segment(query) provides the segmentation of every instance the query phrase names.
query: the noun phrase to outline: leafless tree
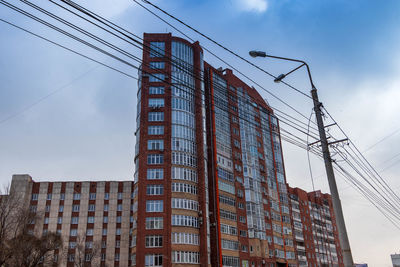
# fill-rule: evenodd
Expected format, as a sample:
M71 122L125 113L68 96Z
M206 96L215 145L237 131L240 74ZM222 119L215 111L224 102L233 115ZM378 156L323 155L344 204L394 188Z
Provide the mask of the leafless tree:
M21 201L17 192L11 192L8 186L0 192L0 266L9 266L32 267L48 263L52 257L52 252L61 247L61 237L53 233L49 233L41 237L35 236L29 229L32 224L41 214L31 212L26 204Z
M73 261L75 267L83 267L98 266L100 262L101 252L101 243L91 239L87 239L86 236L82 236L78 235L75 241L71 241L67 248L64 248L64 257L67 257L67 261Z

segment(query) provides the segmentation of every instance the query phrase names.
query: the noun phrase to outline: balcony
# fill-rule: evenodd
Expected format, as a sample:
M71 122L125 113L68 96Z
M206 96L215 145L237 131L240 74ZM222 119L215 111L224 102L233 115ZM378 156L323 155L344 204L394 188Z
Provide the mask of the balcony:
M301 235L295 234L295 239L300 241L304 241L304 239L303 235Z
M297 250L305 251L305 247L300 245L298 245L296 246Z
M307 261L307 260L306 256L300 255L298 255L298 260L301 261Z

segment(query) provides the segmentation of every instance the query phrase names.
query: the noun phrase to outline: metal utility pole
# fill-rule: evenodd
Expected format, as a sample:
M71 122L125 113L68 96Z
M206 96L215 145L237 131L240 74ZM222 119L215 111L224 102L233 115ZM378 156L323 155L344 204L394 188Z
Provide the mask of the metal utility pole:
M334 173L332 165L332 160L330 154L328 143L326 136L324 124L323 122L321 109L322 103L319 102L318 97L317 90L314 86L311 91L311 95L313 100L315 113L317 122L323 155L329 185L332 198L332 202L336 220L338 230L344 265L346 267L353 267L354 265L351 251L348 237L345 224L341 203L338 191Z
M301 63L301 65L287 73L279 75L274 81L279 82L288 75L297 70L303 66L306 66L312 89L311 94L314 106L314 109L316 116L323 156L326 171L332 199L332 203L335 215L340 244L342 252L344 267L353 267L354 265L348 237L345 224L343 213L336 182L332 164L332 160L330 155L329 146L325 131L325 127L323 122L321 109L322 105L318 98L317 90L313 83L311 73L308 64L301 60L279 57L268 55L262 51L250 51L249 54L253 57L268 57Z

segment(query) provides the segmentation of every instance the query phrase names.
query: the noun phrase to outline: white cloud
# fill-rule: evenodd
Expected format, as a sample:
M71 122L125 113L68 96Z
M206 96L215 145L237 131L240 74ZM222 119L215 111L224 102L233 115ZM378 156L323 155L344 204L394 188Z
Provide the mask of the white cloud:
M267 0L237 0L237 2L239 9L246 11L253 12L262 13L266 11L268 7L268 3Z

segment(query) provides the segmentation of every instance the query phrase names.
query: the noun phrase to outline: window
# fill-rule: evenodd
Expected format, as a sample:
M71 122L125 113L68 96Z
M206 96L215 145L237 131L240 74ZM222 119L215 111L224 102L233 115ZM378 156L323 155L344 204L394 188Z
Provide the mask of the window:
M165 62L150 62L149 65L150 69L164 69L165 67Z
M88 223L94 223L95 219L94 220L94 216L90 216L89 218L88 216Z
M163 57L165 54L165 43L163 42L150 42L150 57Z
M198 202L194 200L177 198L172 198L171 200L172 204L172 208L181 209L192 210L197 211L199 210L199 206Z
M117 207L117 211L122 211L122 204L118 204Z
M164 133L164 126L148 126L148 135L163 135Z
M95 211L95 204L89 204L88 211Z
M225 234L233 235L237 235L237 228L234 226L223 224L221 224L221 232Z
M133 236L130 243L130 247L135 247L137 242L137 237L135 236Z
M154 107L156 108L160 107L164 107L165 103L163 98L149 98L149 102L148 106L150 107Z
M186 168L176 167L172 167L172 179L176 179L189 181L196 182L198 181L197 176L197 172L194 170Z
M150 86L149 89L149 93L150 95L163 94L165 93L165 88L162 86Z
M79 217L71 217L71 224L78 224L79 222Z
M199 236L198 234L182 232L175 232L171 234L171 240L173 244L182 244L199 245Z
M182 183L172 183L172 192L180 192L194 194L196 195L198 190L196 186L190 184Z
M235 221L237 220L237 216L236 213L228 211L221 209L220 210L220 217L226 219L230 220Z
M183 165L196 168L197 166L197 157L189 154L178 152L172 152L172 164Z
M47 195L47 200L51 200L52 199L52 195L53 194L49 193Z
M94 229L90 228L86 230L86 235L89 236L93 236L93 230Z
M219 178L232 182L234 182L234 177L232 172L226 170L219 167L217 167L218 178Z
M147 248L158 247L162 247L163 237L160 235L152 235L150 236L146 236L145 239L145 245Z
M50 205L46 205L45 210L45 212L50 212Z
M198 223L198 219L199 218L190 216L182 215L172 215L172 225L175 226L185 226L198 228L199 224Z
M218 182L218 186L219 190L220 190L233 194L235 194L235 187L233 185L223 182L219 180Z
M85 242L85 248L87 249L89 249L93 248L93 242L92 241L89 241Z
M234 139L234 146L238 148L240 148L240 142L238 140Z
M62 217L58 217L57 220L57 224L62 224Z
M119 192L118 192L117 196L118 200L121 200L123 197L123 193Z
M151 122L160 122L164 121L164 112L149 112L148 115L148 121Z
M146 224L146 229L163 229L163 217L148 217L147 216L145 226Z
M80 200L80 193L74 193L73 196L73 200Z
M108 232L106 228L104 229L102 229L102 234L103 236L107 236L107 232Z
M116 246L116 248L120 248L120 240L116 240L115 248Z
M65 195L66 194L62 193L60 195L60 200L65 200Z
M164 140L148 140L148 147L147 145L148 150L163 150L164 148Z
M109 209L109 205L108 204L104 204L104 211L108 211Z
M107 200L109 199L109 194L107 191L104 196L104 199Z
M77 229L71 229L70 232L70 236L77 236Z
M195 121L194 114L188 113L188 112L172 110L172 123L187 126L193 128L194 128L195 124Z
M79 203L78 205L73 205L72 210L74 212L79 212L80 208L80 207Z
M121 254L117 253L115 255L115 261L119 261L120 259L120 255Z
M165 75L160 73L152 73L154 74L149 74L149 82L163 82L165 79Z
M149 200L147 201L146 202L146 212L163 212L163 200Z
M200 257L199 252L183 251L172 251L172 262L175 263L180 263L195 264L199 264L200 262Z
M103 219L103 223L108 223L108 216L104 216Z
M48 224L49 222L49 217L45 217L44 220L44 224Z
M147 179L150 180L159 180L163 179L163 171L165 170L161 169L147 169Z
M149 154L147 157L147 164L163 164L164 156L161 154Z
M96 193L90 193L89 198L91 200L95 200L96 198Z
M121 228L117 228L116 231L116 235L121 235Z
M145 257L145 266L163 266L162 255L163 254L146 254Z
M147 185L147 187L146 194L149 195L163 195L163 185Z
M30 205L30 210L32 213L36 213L37 211L37 206L36 205L32 205L31 207Z
M32 200L38 200L38 194L32 194Z
M239 246L239 243L236 241L229 240L223 239L221 241L221 245L223 249L234 250L238 250Z
M68 262L74 262L75 255L73 254L68 254Z
M63 204L62 206L61 204L59 207L59 212L63 212L64 208Z
M225 266L239 267L240 265L239 261L239 257L229 256L222 256L222 265Z
M236 206L236 202L234 198L223 195L219 195L219 202L225 204L232 206Z

